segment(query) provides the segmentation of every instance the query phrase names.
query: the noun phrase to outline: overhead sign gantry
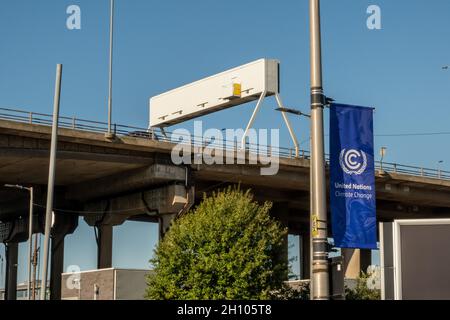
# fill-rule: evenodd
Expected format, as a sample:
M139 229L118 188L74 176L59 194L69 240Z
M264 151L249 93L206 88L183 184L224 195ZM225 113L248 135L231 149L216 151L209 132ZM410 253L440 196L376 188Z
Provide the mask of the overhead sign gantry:
M245 138L252 125L265 97L274 96L280 108L284 108L279 95L279 77L280 69L278 60L270 59L260 59L249 63L185 85L150 98L150 115L149 124L150 128L165 128L198 117L253 101L257 100L257 104L250 119L242 139L242 146L245 146ZM298 143L286 114L282 112L283 116L295 146L297 156L298 154Z

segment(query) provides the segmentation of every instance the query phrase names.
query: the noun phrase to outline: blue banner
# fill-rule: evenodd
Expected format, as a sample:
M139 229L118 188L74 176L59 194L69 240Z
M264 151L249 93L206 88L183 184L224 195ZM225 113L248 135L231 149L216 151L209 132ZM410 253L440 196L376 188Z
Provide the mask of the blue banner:
M330 115L330 203L332 219L332 230L335 246L343 248L354 248L377 249L375 181L373 134L373 108L369 108L337 104L332 104Z

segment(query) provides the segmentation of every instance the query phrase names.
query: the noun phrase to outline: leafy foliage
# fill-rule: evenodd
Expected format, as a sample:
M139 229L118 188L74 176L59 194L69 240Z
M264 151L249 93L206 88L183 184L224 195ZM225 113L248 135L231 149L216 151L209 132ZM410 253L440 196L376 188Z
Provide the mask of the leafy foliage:
M309 283L301 285L299 288L293 288L287 284L285 282L282 287L279 289L271 293L271 299L274 300L310 300L310 288Z
M346 296L346 300L381 300L381 294L380 290L374 289L370 289L367 284L370 279L371 274L361 272L360 276L357 280L356 286L354 289L346 288L345 291Z
M280 289L283 285L283 280L287 278L287 264L273 257L283 249L283 239L287 232L269 214L272 205L267 202L260 206L248 191L244 193L237 187L214 193L210 198L205 196L201 204L194 210L174 222L157 248L151 262L154 266L154 273L147 278L148 286L146 295L147 299L269 299L273 291Z

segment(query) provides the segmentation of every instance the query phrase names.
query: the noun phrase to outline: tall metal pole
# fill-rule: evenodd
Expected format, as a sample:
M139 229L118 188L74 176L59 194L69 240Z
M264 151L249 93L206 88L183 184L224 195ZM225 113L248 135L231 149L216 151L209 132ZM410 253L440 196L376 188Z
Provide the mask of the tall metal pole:
M325 102L325 98L323 93L322 80L321 43L320 12L320 0L310 0L310 48L311 70L311 138L312 142L311 149L312 177L312 207L311 218L312 254L312 299L317 300L325 300L329 299L328 255L327 240L327 224L326 191L325 162L324 147L323 110Z
M34 247L33 260L33 264L32 283L32 300L35 300L36 298L36 276L37 258L37 252L38 238L38 234L35 234Z
M56 156L58 135L58 131L59 109L61 88L62 64L57 65L56 77L54 101L53 122L52 129L51 145L48 184L46 210L45 223L44 246L43 257L44 257L41 280L41 300L45 300L46 298L47 277L49 254L49 250L50 232L52 220L53 201L54 191L55 172Z
M32 254L33 238L33 187L27 188L30 194L29 215L29 238L28 267L28 277L27 290L27 294L28 300L31 300L30 290L31 284L32 262L33 256L32 258L33 252Z
M113 138L114 134L112 131L112 75L113 69L112 71L113 59L113 37L114 27L113 29L114 21L114 0L110 0L110 36L109 59L109 84L108 107L108 125L107 138Z
M313 213L315 212L314 208L313 195L313 190L314 186L313 181L313 173L312 150L312 127L311 125L310 132L310 151L311 149L310 157L310 177L309 175L310 181L310 249L309 247L310 258L309 265L310 275L309 280L310 278L310 298L312 301L314 297L313 278L313 237L312 233L315 227L313 224L314 223L313 218Z

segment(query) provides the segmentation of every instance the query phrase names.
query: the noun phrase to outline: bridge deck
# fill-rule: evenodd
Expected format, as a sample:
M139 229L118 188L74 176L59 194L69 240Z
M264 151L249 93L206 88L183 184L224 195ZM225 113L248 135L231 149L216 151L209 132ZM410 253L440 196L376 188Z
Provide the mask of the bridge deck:
M144 136L137 137L130 133L144 130L138 128L123 126L116 126L117 136L113 142L105 139L105 124L72 118L62 118L59 134L56 181L57 186L67 188L66 197L83 201L81 194L86 195L86 199L107 196L106 191L113 195L123 193L118 182L116 191L112 188L113 182L127 177L129 190L146 188L170 180L173 173L175 182L184 180L184 175L166 170L164 177L146 180L147 186L129 177L139 177L139 173L155 175L155 171L148 172L147 167L157 164L171 166L170 153L174 145L169 138L161 137L157 140ZM28 113L13 117L8 109L0 109L0 183L13 183L45 186L47 182L49 153L51 130L49 116ZM299 157L295 157L292 149L278 148L272 151L279 155L280 167L278 174L271 176L261 176L257 165L191 165L190 169L196 184L203 185L208 190L217 184L237 183L261 190L268 196L268 200L275 199L297 203L297 207L307 210L309 200L309 153L305 151L301 152ZM382 208L384 204L396 211L401 207L412 215L417 211L435 213L450 212L445 208L450 208L450 173L442 171L402 165L383 163L383 172L377 171L376 179L378 207ZM17 198L17 191L0 189L1 203ZM247 146L249 152L257 152L254 146Z

